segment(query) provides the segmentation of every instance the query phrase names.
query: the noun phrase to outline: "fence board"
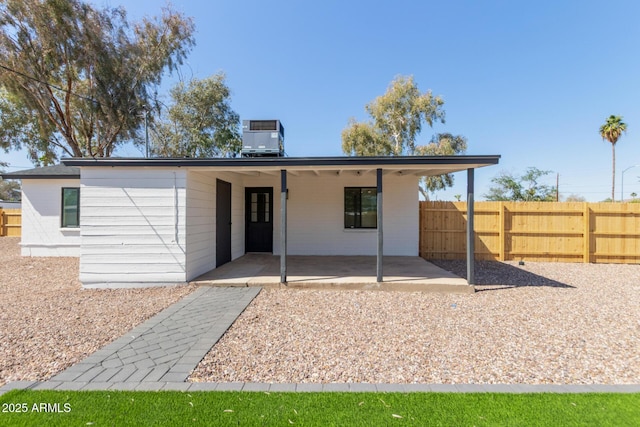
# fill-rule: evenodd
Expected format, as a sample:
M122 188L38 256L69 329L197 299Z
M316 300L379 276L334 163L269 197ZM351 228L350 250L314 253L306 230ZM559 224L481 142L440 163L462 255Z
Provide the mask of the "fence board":
M477 260L517 260L571 262L640 263L640 204L619 203L545 202L475 202L475 240ZM429 201L420 203L420 256L429 259L463 259L466 249L465 233L466 223L466 202Z
M0 208L0 237L5 236L13 236L17 237L21 236L21 209L4 209Z

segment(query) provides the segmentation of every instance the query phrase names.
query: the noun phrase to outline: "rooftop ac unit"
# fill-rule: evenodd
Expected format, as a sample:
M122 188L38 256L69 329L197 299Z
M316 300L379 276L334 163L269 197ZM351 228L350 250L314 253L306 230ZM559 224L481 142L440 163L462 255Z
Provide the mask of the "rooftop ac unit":
M247 157L270 156L275 157L284 156L284 128L279 120L243 120L242 125L242 138L243 146L241 152L242 156Z

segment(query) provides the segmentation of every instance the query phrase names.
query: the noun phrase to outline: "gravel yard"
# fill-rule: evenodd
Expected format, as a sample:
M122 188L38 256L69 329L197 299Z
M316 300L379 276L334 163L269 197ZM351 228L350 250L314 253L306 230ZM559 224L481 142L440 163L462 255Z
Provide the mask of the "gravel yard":
M359 291L327 291L263 290L205 358L191 377L191 381L220 381L328 383L332 382L415 383L621 384L640 383L640 265L529 263L521 267L517 263L479 262L476 271L479 293L468 295ZM465 261L436 261L438 265L465 277Z
M45 380L82 359L192 291L194 287L182 287L124 290L82 290L78 278L78 258L33 258L20 256L19 238L1 237L0 242L0 387L9 381L26 380Z

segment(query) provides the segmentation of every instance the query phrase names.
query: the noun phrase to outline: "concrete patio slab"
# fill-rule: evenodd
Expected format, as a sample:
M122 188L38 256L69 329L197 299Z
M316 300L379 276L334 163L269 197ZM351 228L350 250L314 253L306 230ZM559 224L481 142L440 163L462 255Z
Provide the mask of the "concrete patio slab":
M473 293L475 289L467 284L466 280L418 257L387 256L383 262L383 282L376 282L376 256L287 256L287 284L280 283L280 256L250 253L205 274L190 282L197 285L216 286L254 286L272 288L350 290L385 290L392 291Z

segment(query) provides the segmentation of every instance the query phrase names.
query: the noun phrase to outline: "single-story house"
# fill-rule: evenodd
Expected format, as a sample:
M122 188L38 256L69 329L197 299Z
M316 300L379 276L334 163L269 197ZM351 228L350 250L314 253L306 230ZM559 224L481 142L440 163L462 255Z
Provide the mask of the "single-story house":
M418 186L420 177L467 170L468 200L472 202L474 169L499 163L498 155L466 156L344 157L299 158L295 157L212 158L78 158L64 159L60 165L2 174L5 179L22 179L22 254L26 256L80 256L80 279L85 287L159 285L187 282L221 265L251 252L269 252L281 257L281 281L286 283L286 255L375 255L378 260L377 281L383 281L382 255L419 256L419 207ZM473 236L473 203L469 203L469 236ZM469 258L473 257L473 238L469 238ZM473 281L473 268L467 280Z

